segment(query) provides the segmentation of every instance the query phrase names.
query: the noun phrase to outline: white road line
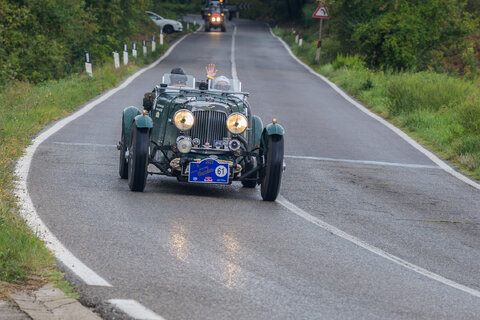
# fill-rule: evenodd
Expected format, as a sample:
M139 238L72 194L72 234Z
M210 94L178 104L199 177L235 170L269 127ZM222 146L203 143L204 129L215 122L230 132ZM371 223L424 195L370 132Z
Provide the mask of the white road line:
M234 80L238 80L237 72L236 68L235 55L235 37L236 39L237 28L235 24L232 37L231 54L232 73L232 77Z
M106 302L114 305L129 316L135 319L142 320L165 320L165 319L153 312L134 300L111 299Z
M479 190L480 190L480 184L452 168L446 163L431 152L426 149L401 130L379 116L370 111L370 110L353 99L341 89L325 77L317 73L309 66L304 63L295 56L288 45L279 37L274 34L270 26L269 25L271 35L278 39L283 45L292 58L296 60L300 64L306 68L309 72L318 77L325 82L345 99L364 113L378 121L394 132L413 147L422 153L445 171L458 179Z
M412 164L394 163L363 160L351 160L345 159L325 158L321 157L299 156L285 155L284 157L286 158L304 160L325 161L351 163L358 164L362 164L382 166L389 166L409 168L422 169L441 169L441 167L428 165Z
M366 243L360 239L349 234L315 217L306 212L287 200L283 196L279 195L277 199L277 202L300 217L310 222L331 233L348 241L373 253L379 256L424 276L474 296L480 298L480 291L473 289L425 269L402 259L398 257Z
M28 192L27 180L33 156L39 145L72 121L82 116L95 107L119 91L127 87L135 79L145 72L155 67L169 55L178 44L188 36L188 33L168 49L165 54L149 66L138 71L125 80L122 84L89 103L71 115L59 121L53 126L37 136L32 142L32 145L26 148L25 155L18 162L15 169L15 174L18 178L15 193L19 200L20 208L20 213L30 227L41 239L45 241L46 245L54 254L56 258L60 261L88 285L112 287L109 283L97 274L78 259L62 244L48 228L41 219L38 214Z

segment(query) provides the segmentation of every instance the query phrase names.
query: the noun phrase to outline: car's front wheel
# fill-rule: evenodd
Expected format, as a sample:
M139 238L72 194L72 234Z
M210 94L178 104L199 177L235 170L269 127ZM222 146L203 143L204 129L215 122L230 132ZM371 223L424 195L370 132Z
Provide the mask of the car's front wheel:
M137 128L135 123L132 128L132 132L131 145L129 150L128 173L128 179L130 190L137 192L143 192L146 186L147 174L148 160L149 138L149 128Z
M165 25L163 28L163 32L167 34L170 34L174 32L174 30L173 26L169 25Z
M284 147L284 143L283 136L279 135L272 135L268 137L268 150L266 155L265 153L265 165L261 187L261 196L264 201L275 201L279 193L283 171Z

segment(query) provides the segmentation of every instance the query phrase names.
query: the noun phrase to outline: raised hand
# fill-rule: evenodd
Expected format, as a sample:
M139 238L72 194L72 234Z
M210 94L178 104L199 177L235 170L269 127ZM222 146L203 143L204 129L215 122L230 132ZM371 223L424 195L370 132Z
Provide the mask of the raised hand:
M218 70L215 69L215 64L209 64L205 69L208 78L214 78L216 75L218 71Z

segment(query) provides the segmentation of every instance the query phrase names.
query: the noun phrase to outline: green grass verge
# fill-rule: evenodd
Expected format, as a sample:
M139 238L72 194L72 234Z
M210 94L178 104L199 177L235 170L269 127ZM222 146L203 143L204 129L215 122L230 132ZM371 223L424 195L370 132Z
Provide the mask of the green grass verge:
M55 269L55 261L53 256L19 216L17 200L13 194L14 186L14 177L13 173L15 163L22 155L26 146L30 145L32 137L53 120L61 118L67 115L89 100L105 91L118 85L124 78L138 70L142 66L151 62L165 52L170 45L166 44L161 47L157 46L157 51L145 58L139 57L136 61L131 58L128 66L115 69L112 63L99 67L94 66L93 77L85 75L74 75L65 79L45 82L37 85L23 82L16 82L9 85L0 92L0 247L0 297L5 297L10 285L4 285L11 282L18 285L27 284L32 279L52 282L67 293L75 297L69 285L61 280L63 275ZM167 36L167 40L182 35L178 34L172 36ZM193 26L188 30L183 33L193 32Z
M305 42L301 48L295 42L295 37L289 29L275 28L274 33L284 39L290 46L294 54L317 72L325 76L372 110L406 132L413 138L443 158L451 162L465 173L480 180L480 79L461 79L450 75L431 72L421 72L417 73L409 72L388 72L368 70L359 57L347 57L339 56L334 59L331 58L331 48L322 53L320 61L334 61L330 63L320 64L315 63L316 42ZM328 39L324 43L328 48Z

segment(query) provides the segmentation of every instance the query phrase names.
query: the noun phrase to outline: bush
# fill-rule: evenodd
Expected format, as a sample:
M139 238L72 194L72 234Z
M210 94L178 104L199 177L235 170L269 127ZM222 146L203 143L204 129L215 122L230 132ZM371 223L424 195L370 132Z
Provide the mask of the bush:
M456 149L457 153L461 155L470 154L476 154L480 153L480 136L470 135L461 138L460 143Z
M387 85L386 95L389 100L388 107L390 112L395 115L421 110L437 111L443 108L454 108L464 101L465 97L470 96L475 90L474 86L469 82L460 80L444 74L440 74L425 72L419 73L406 73L398 74L391 79Z
M337 70L341 68L345 68L353 70L362 70L366 69L364 61L361 60L358 55L352 56L351 56L339 54L336 59L333 63L333 66L335 70Z
M341 42L332 37L327 37L329 38L322 39L322 44L320 60L321 64L332 63L337 59L339 52L341 52ZM314 47L316 48L317 42L315 41Z
M457 109L458 111L460 122L465 129L468 133L480 135L480 101L474 93L467 99L459 105Z

